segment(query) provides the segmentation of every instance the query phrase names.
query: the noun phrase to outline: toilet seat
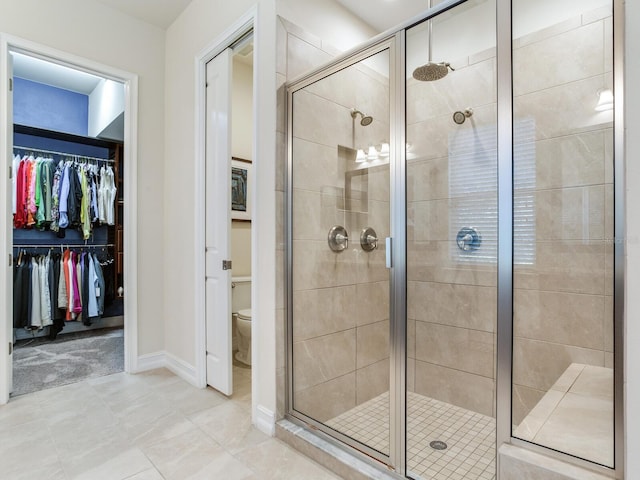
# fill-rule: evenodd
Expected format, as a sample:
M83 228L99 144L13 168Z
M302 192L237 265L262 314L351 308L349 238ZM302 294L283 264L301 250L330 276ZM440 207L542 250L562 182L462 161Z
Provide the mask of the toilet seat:
M239 319L251 321L251 316L252 312L251 309L244 309L238 311L238 317Z

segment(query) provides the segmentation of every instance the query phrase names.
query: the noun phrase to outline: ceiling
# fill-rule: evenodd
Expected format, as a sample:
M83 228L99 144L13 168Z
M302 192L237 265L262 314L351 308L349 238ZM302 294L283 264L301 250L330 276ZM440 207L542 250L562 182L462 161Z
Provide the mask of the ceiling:
M395 26L424 11L428 8L429 0L369 0L365 1L359 0L335 0L378 31L384 31ZM164 29L168 28L189 4L192 0L96 0L101 3L128 15ZM432 0L433 5L437 4L440 0Z
M96 0L101 3L128 15L161 28L164 29L168 28L174 21L191 2L191 0Z
M13 59L13 72L14 76L75 92L87 95L93 91L100 81L100 77L44 60L14 52L12 55Z
M380 32L385 31L414 17L428 9L429 4L429 0L367 0L366 2L361 0L335 0L375 29ZM433 5L439 4L439 0L433 0Z

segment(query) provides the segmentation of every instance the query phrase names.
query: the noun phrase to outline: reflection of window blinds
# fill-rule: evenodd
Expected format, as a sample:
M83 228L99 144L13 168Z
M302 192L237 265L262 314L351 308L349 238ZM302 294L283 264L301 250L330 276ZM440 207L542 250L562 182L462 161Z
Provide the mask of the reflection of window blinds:
M497 258L497 222L498 218L497 179L497 134L495 126L460 130L454 131L449 138L449 168L450 214L449 231L451 257L461 262L478 263L495 263ZM516 122L514 130L514 260L515 264L533 264L535 259L535 146L534 140L535 124L533 119ZM482 238L481 246L477 250L461 251L455 241L458 231L464 227L476 227Z

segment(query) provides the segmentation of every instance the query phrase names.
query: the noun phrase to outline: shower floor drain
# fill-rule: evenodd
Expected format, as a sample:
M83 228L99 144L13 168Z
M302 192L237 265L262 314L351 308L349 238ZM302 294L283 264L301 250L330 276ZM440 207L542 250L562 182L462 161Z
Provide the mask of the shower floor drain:
M446 443L442 441L438 440L435 440L429 443L430 447L436 450L444 450L448 447Z

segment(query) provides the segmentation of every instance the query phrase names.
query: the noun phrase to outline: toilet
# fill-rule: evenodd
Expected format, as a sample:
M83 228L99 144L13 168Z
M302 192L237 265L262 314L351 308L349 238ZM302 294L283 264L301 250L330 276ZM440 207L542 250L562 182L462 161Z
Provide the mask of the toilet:
M233 342L233 351L237 351L234 355L235 359L244 364L251 366L251 277L242 277L238 276L232 278L232 320Z
M251 365L251 309L242 309L237 312L237 320L236 324L237 328L238 350L235 355L235 358L239 361L247 365Z

